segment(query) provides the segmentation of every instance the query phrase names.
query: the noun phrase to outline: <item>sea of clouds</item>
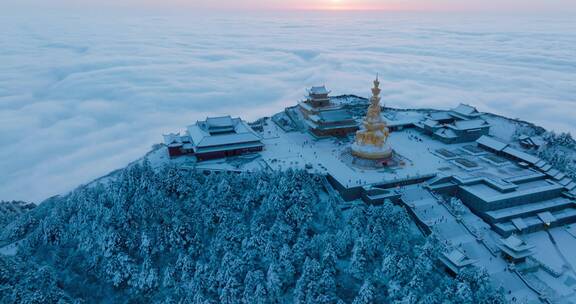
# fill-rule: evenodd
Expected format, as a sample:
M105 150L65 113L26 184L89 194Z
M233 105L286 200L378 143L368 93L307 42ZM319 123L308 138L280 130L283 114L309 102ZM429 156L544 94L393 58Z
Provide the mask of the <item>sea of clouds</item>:
M50 196L64 192L123 166L147 152L152 144L160 142L162 133L177 131L205 116L230 114L250 120L277 112L301 99L307 86L325 84L336 94L354 94L368 97L372 79L378 72L383 83L384 103L393 107L451 108L461 102L472 104L483 110L530 121L554 130L576 132L576 21L568 16L487 16L398 13L346 13L342 12L202 14L196 13L79 12L73 13L4 14L0 19L0 200L20 199L39 202Z

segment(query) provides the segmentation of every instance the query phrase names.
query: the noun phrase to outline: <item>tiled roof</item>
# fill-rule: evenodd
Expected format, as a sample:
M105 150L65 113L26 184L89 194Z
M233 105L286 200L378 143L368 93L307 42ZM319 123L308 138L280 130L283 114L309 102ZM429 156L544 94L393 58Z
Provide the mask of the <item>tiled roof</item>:
M481 136L477 141L478 144L482 145L497 151L501 151L505 149L508 145L508 144L499 141L489 136Z
M308 91L310 94L319 95L329 94L331 92L327 90L325 86L312 86Z

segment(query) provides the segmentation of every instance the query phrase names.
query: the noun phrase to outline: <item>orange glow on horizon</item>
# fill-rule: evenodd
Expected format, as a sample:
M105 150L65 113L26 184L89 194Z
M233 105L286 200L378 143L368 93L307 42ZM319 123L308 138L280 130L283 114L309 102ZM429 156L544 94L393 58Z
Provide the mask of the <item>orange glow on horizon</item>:
M232 11L375 11L392 12L396 11L403 12L495 12L499 13L506 12L516 13L523 12L576 12L576 0L480 0L348 0L225 0L217 1L195 0L60 0L49 1L50 3L40 0L23 0L21 1L12 1L8 8L27 8L33 3L37 7L59 10L69 8L112 8L117 7L125 9L131 8L142 9L160 9L173 10L188 9L196 11L221 11L225 12ZM520 1L523 5L518 5Z
M405 12L440 11L456 11L465 10L462 6L452 5L449 6L444 3L425 3L417 2L425 0L287 0L283 1L257 0L228 0L216 1L194 0L125 0L121 1L113 0L98 0L99 5L106 7L110 6L131 7L136 6L145 8L188 9L194 9L200 11L338 11L342 12L351 11L382 11L387 12L401 11ZM56 1L72 1L76 2L80 0L55 0ZM454 0L437 0L440 1L456 1ZM96 0L81 0L87 2Z
M289 8L292 10L314 10L337 11L359 11L380 10L387 11L406 10L410 10L414 9L405 6L393 5L389 4L381 5L370 5L354 4L352 0L326 0L321 4L300 6Z

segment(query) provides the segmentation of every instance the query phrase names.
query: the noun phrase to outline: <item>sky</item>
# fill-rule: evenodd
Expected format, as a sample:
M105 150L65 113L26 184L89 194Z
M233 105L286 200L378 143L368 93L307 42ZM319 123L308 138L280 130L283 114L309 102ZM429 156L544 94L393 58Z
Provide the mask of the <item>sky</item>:
M576 1L570 0L222 0L216 1L208 0L71 0L4 0L4 6L36 8L41 7L87 8L92 7L119 7L142 8L150 7L159 8L174 8L196 10L202 9L219 10L306 10L310 9L331 10L389 10L434 11L472 11L511 12L532 12L541 13L545 11L556 12L576 11Z
M571 16L518 15L510 16L490 14L317 11L302 12L200 13L187 11L146 13L112 9L105 12L91 10L7 12L0 10L0 200L19 199L36 202L67 191L124 166L145 154L153 144L161 142L163 133L180 131L197 120L209 116L229 114L251 120L278 112L301 99L308 86L325 84L336 94L353 94L368 97L373 76L379 72L383 90L383 103L393 107L449 109L461 102L472 104L481 110L530 121L556 131L576 132L576 19Z

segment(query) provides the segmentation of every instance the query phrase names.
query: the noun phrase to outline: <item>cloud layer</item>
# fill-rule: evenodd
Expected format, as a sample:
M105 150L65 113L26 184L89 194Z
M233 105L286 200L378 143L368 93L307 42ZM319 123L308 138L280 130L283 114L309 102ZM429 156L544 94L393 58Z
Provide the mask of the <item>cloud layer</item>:
M310 9L331 10L359 10L422 11L434 12L445 11L482 11L515 13L520 12L534 12L538 13L547 12L576 12L576 3L572 0L468 0L464 1L460 0L221 0L217 1L195 0L65 0L4 0L3 6L14 8L61 8L68 9L72 7L92 8L101 8L106 7L138 9L146 8L165 9L176 8L180 9L209 10L294 10Z
M374 73L379 72L383 83L385 103L395 107L428 107L449 108L460 102L477 105L479 109L528 120L556 130L576 132L576 23L567 18L514 19L499 17L393 14L304 13L267 15L214 15L208 16L176 14L142 15L130 14L53 15L0 18L0 169L0 199L21 199L37 201L65 191L122 166L144 154L153 143L160 142L162 133L177 130L208 115L231 114L250 119L280 111L285 106L293 104L303 95L305 86L327 84L335 94L350 93L367 96Z

